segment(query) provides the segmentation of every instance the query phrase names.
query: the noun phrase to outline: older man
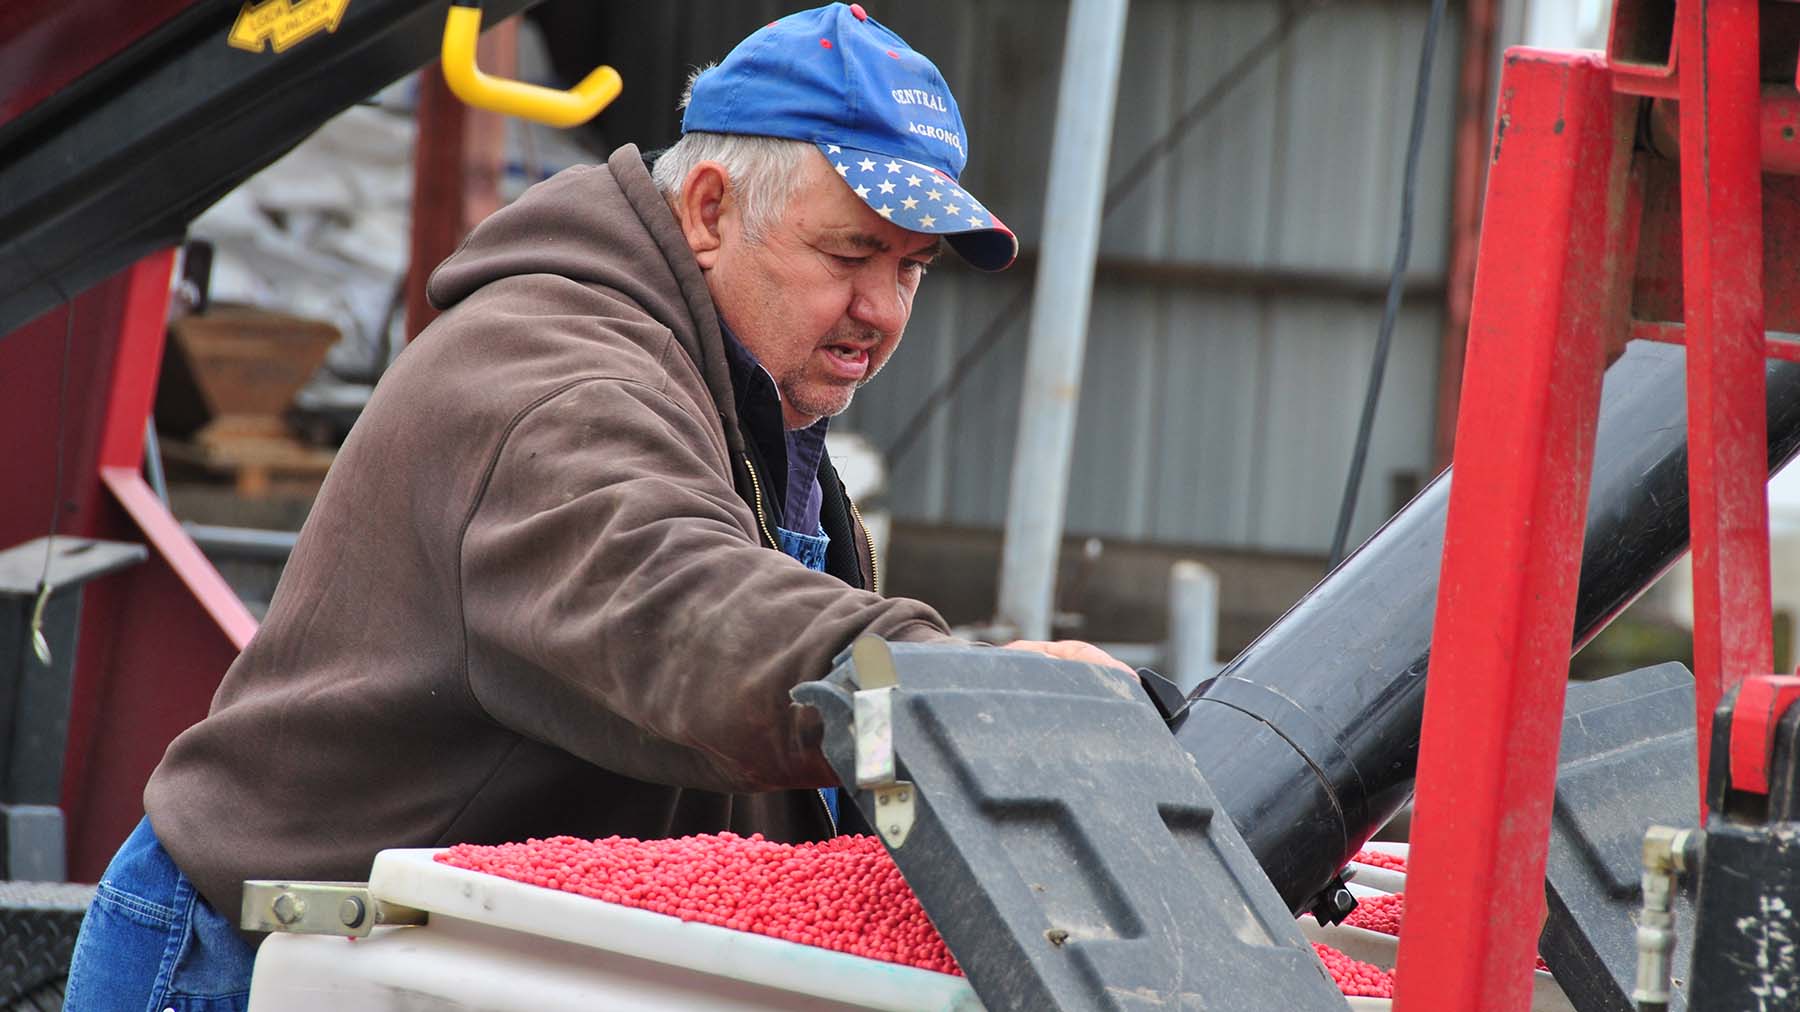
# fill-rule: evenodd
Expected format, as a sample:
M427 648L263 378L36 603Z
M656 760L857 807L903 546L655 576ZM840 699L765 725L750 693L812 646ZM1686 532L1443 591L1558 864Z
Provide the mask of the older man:
M649 169L635 148L560 174L484 222L429 283L443 314L387 373L325 483L261 630L227 674L208 717L172 743L145 791L147 816L109 867L81 935L66 1009L242 1008L254 950L233 928L245 878L363 879L377 850L556 835L661 837L726 829L793 841L831 836L840 818L816 716L789 703L791 685L825 675L835 654L864 632L910 641L947 638L945 623L927 604L875 595L876 553L824 451L824 426L896 351L923 274L944 243L980 269L1002 269L1017 253L1014 236L957 182L968 145L954 99L934 66L856 6L835 5L786 17L757 32L692 84L680 141ZM1018 646L1107 664L1111 658L1080 643Z

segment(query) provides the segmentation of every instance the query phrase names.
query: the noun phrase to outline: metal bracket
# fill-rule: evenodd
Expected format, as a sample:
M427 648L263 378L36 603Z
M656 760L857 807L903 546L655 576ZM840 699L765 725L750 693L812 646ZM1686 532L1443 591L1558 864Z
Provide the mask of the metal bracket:
M239 924L242 930L365 937L378 925L422 925L429 919L426 911L383 901L372 896L366 883L253 881L245 882Z
M916 792L911 782L898 779L893 743L893 692L899 687L891 652L885 640L873 635L856 639L851 650L859 690L853 696L854 718L856 788L871 791L875 799L874 827L888 846L896 849L903 846L914 824Z
M856 787L872 791L876 802L874 826L888 846L898 848L903 845L913 825L915 816L913 784L897 778L893 746L892 697L895 687L891 686L859 691L854 694L854 721L856 756Z
M1671 1001L1670 982L1671 962L1676 942L1673 903L1678 877L1688 870L1691 845L1704 836L1699 831L1654 825L1647 830L1642 847L1642 869L1641 888L1643 899L1636 932L1638 959L1635 987L1630 997L1641 1010L1667 1009Z

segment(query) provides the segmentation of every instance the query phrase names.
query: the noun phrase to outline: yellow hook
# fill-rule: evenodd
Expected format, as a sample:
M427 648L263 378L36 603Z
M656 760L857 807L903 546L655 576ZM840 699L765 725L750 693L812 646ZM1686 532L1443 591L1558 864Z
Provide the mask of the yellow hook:
M446 82L454 94L468 105L564 128L580 125L594 117L617 97L623 87L620 75L610 66L600 66L570 90L565 91L489 76L476 66L476 46L481 27L480 0L454 0L448 11L441 53L441 64Z

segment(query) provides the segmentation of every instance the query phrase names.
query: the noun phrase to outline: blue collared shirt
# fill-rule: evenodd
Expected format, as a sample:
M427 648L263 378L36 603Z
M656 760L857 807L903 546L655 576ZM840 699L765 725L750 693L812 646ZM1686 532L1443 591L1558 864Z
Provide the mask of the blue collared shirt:
M778 473L766 477L783 492L778 505L780 526L809 536L821 530L822 491L818 477L830 418L823 417L804 429L788 430L785 425L779 392L773 378L721 319L721 325L740 421L748 438L753 441L765 465Z

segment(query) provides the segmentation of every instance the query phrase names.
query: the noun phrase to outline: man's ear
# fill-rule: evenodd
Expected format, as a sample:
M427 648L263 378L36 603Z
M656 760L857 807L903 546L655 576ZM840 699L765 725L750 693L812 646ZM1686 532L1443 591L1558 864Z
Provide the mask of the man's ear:
M682 186L675 209L683 234L702 269L709 269L715 264L722 241L721 225L729 184L729 176L723 166L714 161L704 161L690 170Z

